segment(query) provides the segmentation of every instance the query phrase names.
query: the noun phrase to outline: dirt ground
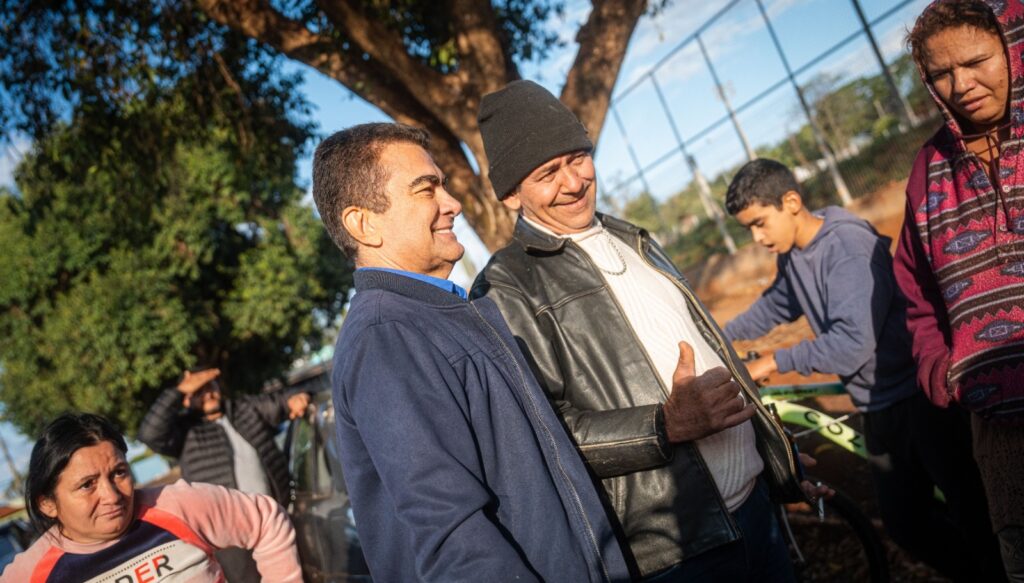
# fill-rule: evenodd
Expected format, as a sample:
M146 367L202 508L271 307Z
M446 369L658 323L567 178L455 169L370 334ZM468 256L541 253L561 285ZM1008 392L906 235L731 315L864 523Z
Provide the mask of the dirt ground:
M775 275L775 256L751 242L733 256L715 256L699 269L687 274L697 288L698 294L711 310L717 321L723 324L743 311L770 285ZM881 533L881 527L867 463L823 440L812 445L810 453L818 458L820 464L812 470L815 475L836 486L859 503ZM890 184L871 195L855 200L848 210L870 222L883 235L893 240L892 251L903 221L905 198L905 180ZM791 346L814 335L804 318L796 322L778 327L763 338L736 343L736 348L741 354L751 350L766 354L774 349ZM946 580L926 566L911 559L885 537L891 572L891 580L895 582L929 582ZM807 404L834 415L852 413L853 417L847 423L859 429L861 421L847 396L820 397ZM808 377L793 373L777 374L769 378L769 384L797 384L838 380L835 376L818 374Z

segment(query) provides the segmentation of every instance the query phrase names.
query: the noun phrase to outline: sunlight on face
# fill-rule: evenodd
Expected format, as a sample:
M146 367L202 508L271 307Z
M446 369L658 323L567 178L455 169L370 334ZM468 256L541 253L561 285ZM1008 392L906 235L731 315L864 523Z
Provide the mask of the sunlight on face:
M797 228L793 214L785 209L758 203L754 203L734 215L737 221L749 229L755 242L765 247L773 253L787 253L794 247Z
M445 278L449 275L454 265L463 255L464 249L453 231L454 220L461 212L461 204L447 191L445 177L428 152L417 144L397 143L386 146L380 156L380 165L388 169L389 177L386 188L390 204L388 210L376 215L375 224L380 231L382 244L378 256L384 266Z
M591 155L584 151L577 151L554 158L535 169L522 181L518 189L504 199L505 205L514 210L521 210L525 216L558 234L566 234L584 231L592 225L596 209L596 174Z
M106 542L117 538L128 528L134 517L134 484L130 469L123 453L107 440L97 445L80 448L71 457L67 465L60 475L52 497L39 500L40 509L45 515L58 521L61 533L67 538L80 543Z
M942 30L925 40L924 65L929 79L939 97L958 117L970 124L970 131L982 131L1000 123L1006 115L1009 95L1009 73L1004 46L1000 37L989 32L972 26L962 26Z

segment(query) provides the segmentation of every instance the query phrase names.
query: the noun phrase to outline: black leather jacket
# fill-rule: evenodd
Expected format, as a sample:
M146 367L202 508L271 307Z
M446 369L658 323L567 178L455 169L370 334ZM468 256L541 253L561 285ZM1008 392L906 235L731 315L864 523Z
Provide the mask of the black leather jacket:
M694 443L669 445L665 437L661 406L668 392L608 285L587 254L573 241L544 234L520 219L516 225L513 243L496 253L474 283L471 297L487 296L497 303L531 366L576 440L592 471L602 480L609 504L613 507L641 575L649 575L709 549L737 539L740 535ZM764 474L776 500L801 500L792 452L780 427L758 400L756 386L708 312L661 248L642 229L615 218L597 214L607 230L637 250L644 259L677 283L705 340L715 349L759 409L753 418L758 448L766 465Z

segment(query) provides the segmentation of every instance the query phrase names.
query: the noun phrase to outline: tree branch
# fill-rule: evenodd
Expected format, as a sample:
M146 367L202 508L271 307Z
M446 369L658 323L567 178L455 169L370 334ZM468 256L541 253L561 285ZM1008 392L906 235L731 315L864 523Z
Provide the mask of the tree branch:
M451 108L463 110L469 124L462 119L440 118L427 109L389 70L384 68L374 59L349 58L334 40L312 32L302 24L282 15L262 0L197 0L200 6L212 19L278 50L288 57L308 65L339 82L360 97L379 108L397 122L424 128L433 136L432 150L439 163L452 178L452 193L463 205L466 218L488 248L494 251L507 241L511 233L511 224L501 204L489 196L490 190L473 171L459 143L460 139L482 151L475 118L476 110L460 105Z
M596 143L602 129L610 102L613 89L632 34L647 5L646 0L593 0L593 8L587 21L577 33L579 50L562 92L561 99L577 116L588 130L592 140Z
M478 97L498 90L514 78L507 64L510 61L493 8L489 0L451 0L451 17L455 30L455 40L459 55L459 66L460 72L472 79L478 89L477 93ZM466 103L467 107L475 112L480 104Z
M212 18L218 22L282 52L285 56L308 65L339 82L357 95L378 107L397 121L422 126L421 119L430 115L406 88L395 80L389 72L358 58L346 58L343 50L333 39L311 32L303 24L283 16L262 0L198 0L199 6Z
M467 122L467 110L462 106L467 87L466 79L453 75L444 75L426 66L412 58L398 33L387 28L376 19L368 17L362 9L355 7L346 0L318 0L317 4L345 37L389 71L399 83L406 87L417 87L417 91L411 94L433 115L447 122L450 127L465 126Z

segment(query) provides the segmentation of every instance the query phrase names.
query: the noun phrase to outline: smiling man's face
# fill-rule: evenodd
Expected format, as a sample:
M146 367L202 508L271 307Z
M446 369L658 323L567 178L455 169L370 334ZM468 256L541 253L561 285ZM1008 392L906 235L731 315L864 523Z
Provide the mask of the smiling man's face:
M510 209L522 211L526 217L558 234L569 234L583 231L589 228L593 222L596 208L596 188L595 171L591 155L585 151L576 151L553 158L532 171L520 184L519 188L502 200Z
M426 150L418 145L409 143L396 143L385 146L380 155L379 165L387 170L389 177L385 188L390 202L389 210L378 214L374 224L380 231L381 245L377 253L379 266L388 267L444 278L449 275L454 265L463 255L464 249L452 229L455 217L462 212L460 203L449 194L445 186L445 177Z

